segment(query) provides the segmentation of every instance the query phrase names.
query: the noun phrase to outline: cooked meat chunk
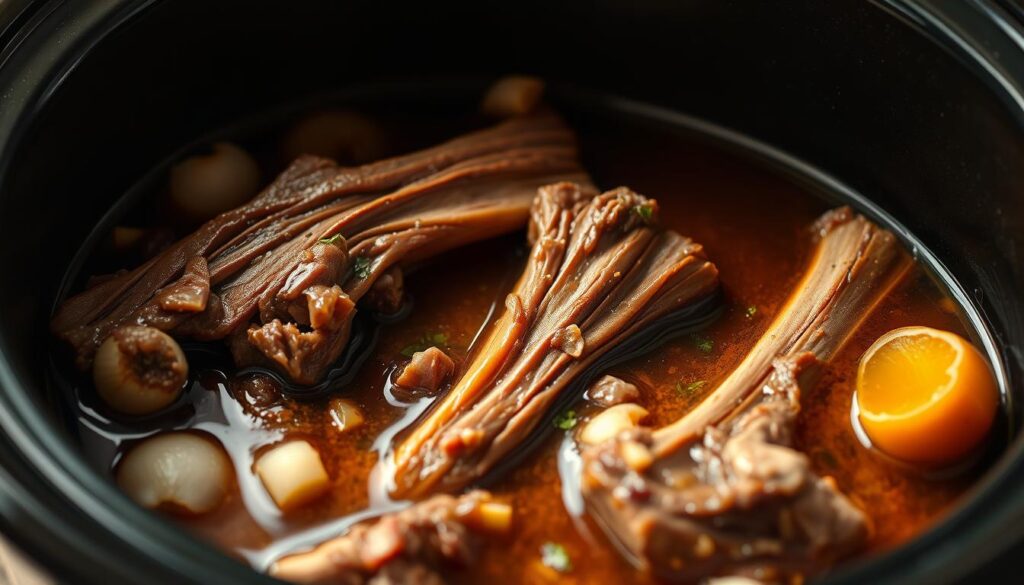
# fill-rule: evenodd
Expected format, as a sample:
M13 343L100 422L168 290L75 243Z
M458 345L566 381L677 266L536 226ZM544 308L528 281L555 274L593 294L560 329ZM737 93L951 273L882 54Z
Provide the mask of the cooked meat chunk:
M410 389L422 389L432 393L437 391L454 371L455 365L452 359L437 347L430 347L423 351L414 353L410 361L403 369L401 373L394 381L397 385Z
M382 314L395 314L402 308L404 293L404 277L401 269L396 266L388 270L375 282L366 296L363 303L368 308Z
M793 448L791 434L799 408L796 376L815 359L809 353L796 360L779 361L764 388L765 398L736 419L708 428L703 436L672 456L654 459L655 433L645 428L625 431L613 439L584 452L585 472L584 491L590 511L598 516L601 525L635 557L631 560L668 580L694 583L710 576L757 570L781 575L814 573L856 550L866 539L870 529L866 516L840 492L832 479L815 475L806 456Z
M629 347L628 341L643 330L652 334L651 327L672 315L691 324L707 317L714 305L709 302L718 285L716 267L705 259L701 245L657 225L657 203L622 187L594 197L574 184L560 184L542 188L533 207L530 234L533 246L525 271L506 302L506 310L460 380L395 450L395 496L420 497L435 491L454 491L476 480L519 449L567 388L606 358Z
M325 291L336 288L339 293L344 294L338 285L348 264L349 259L344 240L339 238L332 243L318 242L309 249L302 252L300 262L288 277L280 291L274 296L263 299L259 305L259 317L261 322L266 323L278 319L291 321L317 329L322 328L312 322L315 312L313 296L322 297ZM310 295L311 290L321 291Z
M540 113L506 122L412 154L357 167L343 167L316 157L300 157L252 202L218 216L137 269L119 274L63 302L52 321L52 330L76 349L78 366L87 369L97 346L118 326L126 323L150 325L179 336L207 340L231 338L233 353L241 366L257 364L273 367L298 383L312 383L320 379L347 344L350 322L356 312L347 305L359 303L385 274L387 278L369 300L375 310L395 305L394 296L400 297L401 280L396 270L455 247L518 229L526 223L532 198L539 186L561 180L588 181L578 164L574 136L552 113ZM321 328L312 322L314 303L325 302Z
M587 390L586 399L598 406L608 407L627 402L636 402L641 396L636 386L613 376L605 375Z
M893 236L845 208L828 213L814 226L819 240L812 263L779 315L743 362L703 403L678 420L656 431L647 428L629 429L600 444L584 449L582 489L588 511L638 566L670 581L695 582L719 575L750 574L757 569L764 578L800 577L819 572L863 545L870 531L868 519L838 488L832 478L815 475L806 456L795 449L792 436L802 393L813 387L819 363L830 360L871 311L907 271L912 262Z
M323 543L311 551L286 557L278 561L271 569L272 576L299 583L371 585L444 584L443 576L447 571L467 566L475 560L481 536L505 534L509 528L511 510L507 505L495 502L487 492L475 491L458 497L439 495L414 505L400 512L386 515L375 521L358 524L346 534Z
M184 313L195 313L205 310L210 291L209 271L204 258L197 256L187 263L182 278L173 284L157 292L158 306L164 311Z
M307 330L292 322L286 322L276 319L258 326L253 324L243 336L237 335L229 341L236 363L244 365L255 364L265 364L284 372L293 380L307 384L315 383L342 351L348 339L351 320L355 312L355 303L336 285L329 289L321 288L307 291L311 317L318 319L324 326ZM319 305L315 310L312 305Z

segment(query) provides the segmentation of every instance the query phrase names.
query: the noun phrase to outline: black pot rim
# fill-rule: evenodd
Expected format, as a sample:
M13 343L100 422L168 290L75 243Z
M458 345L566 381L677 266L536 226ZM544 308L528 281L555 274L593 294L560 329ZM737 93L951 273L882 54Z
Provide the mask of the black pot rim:
M229 558L154 515L139 508L87 465L54 421L39 412L0 338L0 526L5 533L58 577L69 582L137 582L142 574L152 583L280 583ZM0 184L4 180L22 135L50 97L94 46L160 0L85 3L57 0L14 2L9 21L0 23L0 92L7 102L0 110ZM895 550L841 568L827 577L828 583L913 583L954 580L1003 551L1013 542L1001 537L1024 518L1024 494L1015 488L1014 476L1024 476L1024 439L1018 436L998 461L943 520L923 534ZM1013 38L1024 38L1021 24L993 0L972 0L939 9L930 2L913 0L884 0L876 2L960 59L997 94L1024 130L1024 99L1020 90L1024 77L1024 53ZM971 38L987 38L986 48L971 42ZM954 33L948 22L960 24Z

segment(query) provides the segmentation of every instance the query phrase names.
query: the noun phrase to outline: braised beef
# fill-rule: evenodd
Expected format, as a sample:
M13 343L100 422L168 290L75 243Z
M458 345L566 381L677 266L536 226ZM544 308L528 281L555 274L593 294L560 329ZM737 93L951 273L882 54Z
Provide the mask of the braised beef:
M487 507L493 505L490 493L475 491L458 497L438 495L398 512L386 515L374 521L357 524L345 534L321 544L311 551L282 558L272 567L271 574L278 578L302 584L401 585L443 584L446 571L468 566L475 560L483 535L504 533L509 525L497 525L489 518ZM510 519L505 517L506 506L498 504L502 509L500 523Z
M455 365L452 359L437 347L430 347L423 351L414 353L409 363L404 366L401 372L395 379L396 384L408 389L421 389L432 393L437 391L454 371Z
M519 448L551 410L559 396L609 351L619 349L664 317L692 308L702 317L714 306L704 303L717 290L717 268L704 257L701 245L657 225L657 202L622 187L594 197L586 187L565 183L542 188L534 204L529 232L533 247L525 271L507 300L505 314L494 324L489 338L475 354L462 377L394 452L395 497L420 497L435 491L454 491L479 478Z
M402 270L397 266L391 268L377 279L364 299L363 304L369 309L385 315L397 313L403 305L404 291L404 278Z
M583 492L588 510L635 565L672 581L694 582L718 575L755 574L764 579L800 578L820 571L862 546L871 531L866 515L840 491L832 478L815 475L808 458L793 447L793 431L802 393L809 390L817 378L818 364L830 360L871 311L909 269L912 261L892 235L845 208L826 214L813 228L819 239L810 268L773 323L737 369L697 407L678 420L656 431L644 428L626 430L606 442L583 450Z
M138 268L102 282L63 302L52 322L52 329L76 349L79 368L88 368L96 348L116 326L127 323L152 325L178 336L206 340L229 338L238 365L270 365L298 383L315 383L345 348L356 306L386 273L392 280L374 291L372 305L381 309L393 304L397 270L451 248L520 228L527 222L531 200L539 186L559 180L588 181L578 164L574 136L554 114L542 113L514 119L415 153L357 167L340 167L325 158L300 157L250 203L218 216Z

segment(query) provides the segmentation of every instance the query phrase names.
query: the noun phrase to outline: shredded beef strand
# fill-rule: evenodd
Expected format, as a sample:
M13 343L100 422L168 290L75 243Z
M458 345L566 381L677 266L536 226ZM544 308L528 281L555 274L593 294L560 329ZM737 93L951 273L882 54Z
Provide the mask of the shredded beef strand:
M565 183L542 188L534 204L529 232L533 247L525 271L507 300L505 312L466 368L464 375L397 448L394 453L395 497L420 497L436 491L455 491L478 479L521 446L567 388L599 358L658 319L710 297L717 288L717 270L705 258L700 245L656 225L657 203L622 187L595 197L584 187Z
M897 284L912 263L893 235L844 208L826 214L814 227L819 240L809 269L773 323L740 365L703 403L676 421L660 429L630 429L601 444L584 449L582 489L588 511L633 563L669 581L694 582L721 575L757 574L770 579L807 576L821 571L863 545L871 529L867 516L840 491L832 478L815 475L806 456L795 449L793 435L801 392L813 387L821 363L830 360L883 297Z
M530 202L539 186L560 180L589 181L578 164L574 137L557 116L546 112L518 118L422 151L350 169L316 157L300 157L252 202L216 217L142 266L114 277L63 302L52 322L52 329L75 348L79 367L88 368L97 346L119 325L130 323L157 327L179 337L212 340L228 338L238 364L271 366L298 383L314 383L322 377L344 349L355 310L347 307L360 301L386 273L389 279L368 302L374 307L393 307L397 271L451 248L518 229L527 222Z
M302 584L444 584L443 575L450 570L466 567L475 561L484 536L490 531L480 519L483 506L493 501L489 493L477 490L458 497L438 495L399 512L388 514L376 520L358 524L343 535L327 541L308 552L284 557L272 566L271 573L275 577Z

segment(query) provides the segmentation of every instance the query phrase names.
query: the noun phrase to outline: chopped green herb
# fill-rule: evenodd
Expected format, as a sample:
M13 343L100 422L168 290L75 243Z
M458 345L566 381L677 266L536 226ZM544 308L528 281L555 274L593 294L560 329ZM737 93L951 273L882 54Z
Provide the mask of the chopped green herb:
M648 223L652 220L654 211L652 205L646 204L648 205L637 205L632 208L633 212L639 217L646 223Z
M448 336L443 333L426 333L420 337L417 341L407 346L400 351L401 355L411 358L414 354L435 346L439 347L448 345Z
M714 348L714 341L707 337L696 334L695 333L691 338L697 349L704 353L708 354L712 352Z
M691 395L702 388L707 382L703 380L698 380L700 381L691 382L685 385L680 382L677 383L675 387L677 393L688 395Z
M554 425L558 428L564 430L569 430L575 427L578 422L577 416L575 410L569 409L555 418Z
M369 258L360 256L354 259L354 274L361 279L366 279L370 275L371 269L371 261Z
M544 565L560 573L567 573L571 571L573 567L570 557L564 547L560 544L553 542L547 542L542 545L541 549L542 561Z
M745 313L746 318L749 319L753 318L757 314L758 310L756 306L751 305L746 308Z
M329 237L320 239L319 242L324 244L333 245L337 245L344 242L344 237L340 234L336 234Z

